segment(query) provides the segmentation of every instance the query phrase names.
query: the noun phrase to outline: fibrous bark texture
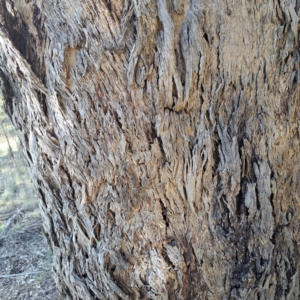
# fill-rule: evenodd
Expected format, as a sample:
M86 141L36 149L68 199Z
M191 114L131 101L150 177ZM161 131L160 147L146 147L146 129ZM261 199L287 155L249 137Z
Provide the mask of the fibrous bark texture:
M299 0L248 1L244 0L213 1L195 0L0 0L0 74L5 107L18 131L36 188L40 195L46 236L53 251L57 284L64 299L299 299L300 223L299 184L300 180L299 109Z

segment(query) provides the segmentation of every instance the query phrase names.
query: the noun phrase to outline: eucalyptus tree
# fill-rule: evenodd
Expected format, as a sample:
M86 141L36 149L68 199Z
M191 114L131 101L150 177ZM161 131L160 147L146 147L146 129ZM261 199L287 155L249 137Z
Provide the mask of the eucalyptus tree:
M299 1L183 0L60 0L0 0L0 75L5 108L18 132L40 201L46 237L53 252L56 280L63 299L299 299L299 183L300 179L299 110Z

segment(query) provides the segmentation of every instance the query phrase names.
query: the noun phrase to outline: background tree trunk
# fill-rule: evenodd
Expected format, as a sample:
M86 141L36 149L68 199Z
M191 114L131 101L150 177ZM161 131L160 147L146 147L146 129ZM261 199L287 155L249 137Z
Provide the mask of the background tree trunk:
M299 142L299 0L256 1L252 0L205 1L193 0L101 0L32 0L26 1L0 0L0 74L6 110L18 131L36 188L40 195L46 237L53 252L57 284L64 299L299 299L299 245L300 241L299 218L300 147Z

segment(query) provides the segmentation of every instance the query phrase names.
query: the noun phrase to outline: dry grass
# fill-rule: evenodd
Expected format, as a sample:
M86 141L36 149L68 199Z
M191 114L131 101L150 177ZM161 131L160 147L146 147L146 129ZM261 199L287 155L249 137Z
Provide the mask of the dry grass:
M0 221L0 299L28 299L32 300L43 299L49 299L54 300L59 299L51 273L51 266L52 258L42 234L42 225L38 205L38 200L36 196L25 164L18 148L18 139L8 118L0 107ZM0 100L0 106L2 106L1 99Z

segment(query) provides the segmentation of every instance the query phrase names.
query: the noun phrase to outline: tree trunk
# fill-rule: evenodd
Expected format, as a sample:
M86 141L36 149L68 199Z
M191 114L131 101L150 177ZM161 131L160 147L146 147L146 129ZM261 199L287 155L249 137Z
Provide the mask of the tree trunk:
M300 223L300 183L299 48L299 0L249 1L159 0L59 0L29 1L0 0L0 74L6 110L18 132L40 199L46 237L53 252L56 280L63 299L299 299Z

